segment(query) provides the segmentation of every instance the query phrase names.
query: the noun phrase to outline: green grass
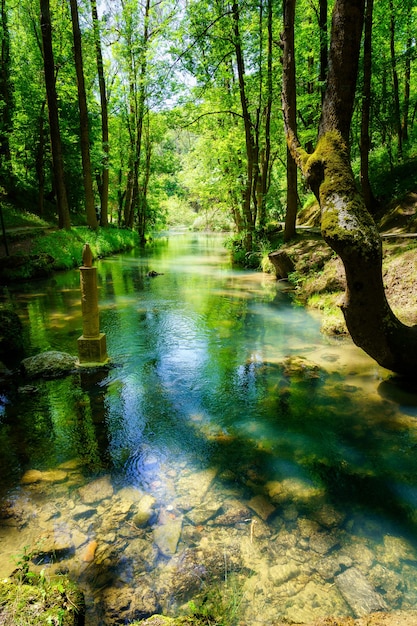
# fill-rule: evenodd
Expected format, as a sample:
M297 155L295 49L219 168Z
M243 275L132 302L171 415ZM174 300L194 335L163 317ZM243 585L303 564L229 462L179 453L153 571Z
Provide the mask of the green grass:
M40 217L31 212L20 209L8 203L1 202L1 207L3 215L4 224L6 229L30 227L52 227L49 223Z
M128 229L121 229L111 226L105 228L101 227L94 231L85 226L79 226L66 230L60 230L53 224L28 211L3 201L1 207L10 258L4 255L0 259L0 280L5 283L47 276L54 271L71 269L80 266L82 262L82 252L85 242L90 245L94 260L136 247L140 244L138 235L135 231Z
M49 253L54 259L54 269L70 269L81 265L82 259L82 252L84 244L89 243L94 259L101 258L139 245L139 238L137 233L131 230L118 229L113 227L103 228L93 231L86 227L77 227L69 230L59 230L43 235L35 236L32 248L32 254Z
M32 625L71 626L75 623L76 614L84 614L84 598L77 586L66 576L61 575L52 577L46 576L43 569L38 573L31 569L31 562L34 552L28 552L25 547L24 553L17 560L17 568L11 577L0 581L0 622L5 625L22 626Z

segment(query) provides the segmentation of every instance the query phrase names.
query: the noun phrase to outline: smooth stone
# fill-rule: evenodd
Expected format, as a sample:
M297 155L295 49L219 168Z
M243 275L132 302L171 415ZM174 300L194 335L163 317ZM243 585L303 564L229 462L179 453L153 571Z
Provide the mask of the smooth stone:
M31 470L27 470L23 475L21 479L21 484L27 485L36 483L41 481L42 479L42 472L38 470L32 469Z
M137 509L133 517L133 523L139 528L145 527L151 522L154 517L156 513L155 509L156 509L157 502L155 498L149 494L145 494L141 499L137 505Z
M300 573L300 568L296 564L290 563L283 564L274 566L269 569L269 576L273 583L278 586L292 579L297 577Z
M113 496L114 491L110 481L110 477L106 476L103 476L82 487L78 490L80 497L84 504L93 504L101 501L105 499Z
M217 473L217 468L210 468L208 469L193 473L187 476L180 476L177 485L177 491L179 495L179 502L176 503L176 506L184 510L189 510L198 506L203 501Z
M211 502L203 502L200 506L193 509L187 512L186 517L196 526L203 524L215 516L217 512L221 509L221 503L213 501Z
M89 543L86 547L83 554L82 559L85 562L90 562L94 561L95 553L98 546L98 542L94 540L90 542Z
M41 477L42 482L58 483L62 483L63 482L67 479L68 475L66 471L57 469L58 470L50 470L42 472L42 479Z
M335 582L342 595L347 603L351 608L356 617L361 617L373 612L386 611L388 607L382 597L373 587L361 571L353 566L335 577Z
M182 519L175 519L177 520L172 520L161 526L159 526L153 529L153 537L154 541L161 553L165 556L173 556L176 552L178 543L181 535L182 523Z
M252 498L246 503L264 522L274 513L276 509L268 499L261 495L257 495Z

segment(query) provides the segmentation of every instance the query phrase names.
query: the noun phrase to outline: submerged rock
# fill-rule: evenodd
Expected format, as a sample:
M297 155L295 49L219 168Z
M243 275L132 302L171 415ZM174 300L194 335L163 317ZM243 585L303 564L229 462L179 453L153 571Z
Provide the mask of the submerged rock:
M103 476L80 488L79 493L81 499L84 504L93 504L101 501L107 498L112 497L113 493L113 487L108 476Z
M388 608L383 598L372 586L365 576L356 567L351 567L334 578L337 586L356 617L361 617L371 612L386 611Z
M47 351L32 357L28 357L21 362L21 367L24 374L30 378L36 378L40 377L45 378L57 378L73 372L76 368L77 358L67 353L55 351Z
M154 528L153 533L154 542L164 556L170 556L175 554L181 534L182 524L182 519L169 520L165 525Z
M105 616L105 621L101 623L113 625L131 623L131 621L146 618L158 612L159 606L155 592L151 588L146 586L143 578L141 585L133 591L130 587L121 588L119 587L111 587L105 590L103 594L103 600Z
M133 518L133 522L138 528L142 528L146 526L151 523L154 518L156 514L156 509L157 503L156 498L148 494L144 494L140 500Z

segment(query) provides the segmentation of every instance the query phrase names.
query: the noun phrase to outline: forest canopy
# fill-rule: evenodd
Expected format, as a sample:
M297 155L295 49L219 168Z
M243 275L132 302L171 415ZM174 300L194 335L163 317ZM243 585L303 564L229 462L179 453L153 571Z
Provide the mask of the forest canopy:
M1 4L0 149L1 192L5 198L18 200L24 207L42 216L52 217L61 228L84 222L93 228L110 223L137 229L143 240L148 232L165 224L194 223L197 228L234 228L247 252L266 231L287 218L287 236L293 235L296 211L308 199L307 188L291 169L293 165L287 154L281 106L283 5L269 0L222 2L207 0L174 1L170 0L2 0ZM417 104L415 72L416 1L382 0L374 4L368 0L350 133L351 161L371 212L393 192L400 193L404 169L415 153L415 116ZM328 68L329 30L334 2L321 0L298 0L294 18L296 81L296 120L300 142L308 151L315 143Z

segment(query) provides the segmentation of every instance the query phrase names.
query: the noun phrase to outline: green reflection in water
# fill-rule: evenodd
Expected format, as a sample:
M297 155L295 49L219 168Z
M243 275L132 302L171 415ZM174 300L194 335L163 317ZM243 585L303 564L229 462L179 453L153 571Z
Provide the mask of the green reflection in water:
M311 515L328 503L338 509L346 531L371 535L375 541L388 532L415 534L417 498L417 428L414 390L401 394L387 390L387 375L348 342L333 342L320 335L318 322L278 290L275 281L252 273L231 270L218 238L190 237L159 240L141 255L124 255L98 263L102 328L105 332L113 367L100 377L86 375L41 383L37 395L15 401L0 428L0 445L8 449L4 464L14 467L16 480L26 467L49 468L73 458L82 459L85 475L109 470L121 484L140 486L151 492L155 488L166 506L176 495L168 490L167 467L175 474L210 467L218 468L217 489L225 498L230 491L244 502L259 494L272 499L276 510L270 526L277 531L284 518L295 526L297 518ZM76 300L75 275L68 273L68 286L60 276L61 297L46 289L37 297L18 300L31 323L33 347L75 346L75 321L56 329ZM301 363L300 370L288 366L288 355L307 356L315 366ZM153 279L146 275L151 268L163 274Z

